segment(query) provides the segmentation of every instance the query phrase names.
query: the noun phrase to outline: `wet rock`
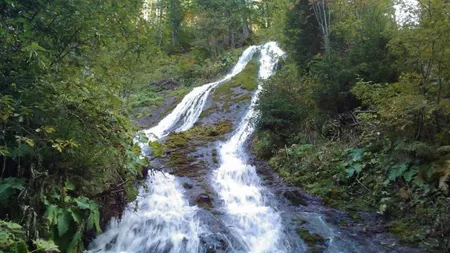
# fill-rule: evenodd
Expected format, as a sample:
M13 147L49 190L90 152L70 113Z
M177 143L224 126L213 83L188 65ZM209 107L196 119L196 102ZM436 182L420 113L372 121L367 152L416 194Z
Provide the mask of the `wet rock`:
M316 233L311 233L307 230L302 228L298 228L296 231L297 233L307 245L309 249L308 253L309 252L323 252L319 249L324 249L329 242L327 243L325 239L320 235Z
M303 195L300 192L296 191L285 191L280 194L283 196L288 200L294 205L296 206L303 205L301 206L306 206L308 205L306 201L303 199Z
M148 166L144 166L141 170L141 176L143 179L147 178L147 177L149 173L150 168Z
M212 199L209 195L205 193L201 193L196 197L195 202L198 206L205 208L212 208Z
M186 182L184 184L183 182L183 186L182 184L183 188L187 189L191 189L194 187L192 185Z

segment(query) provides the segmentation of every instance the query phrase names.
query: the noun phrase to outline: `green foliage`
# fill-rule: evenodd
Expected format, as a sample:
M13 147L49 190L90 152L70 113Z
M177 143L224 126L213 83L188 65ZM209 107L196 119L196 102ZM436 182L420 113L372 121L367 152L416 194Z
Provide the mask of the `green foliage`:
M347 149L343 152L348 152L349 159L346 162L342 163L342 165L345 171L347 177L352 177L353 175L361 173L364 165L362 160L364 152L364 150L362 149Z
M155 157L162 157L165 153L166 149L162 142L156 141L152 141L148 143L150 144L149 145L152 149L152 156Z
M128 116L127 96L134 87L136 77L140 71L140 62L156 50L144 35L152 28L140 19L142 1L105 1L100 4L89 1L56 1L49 5L46 1L12 1L0 2L0 39L2 46L0 50L0 162L2 172L0 186L0 217L22 222L45 215L47 219L39 219L33 224L24 224L25 234L16 245L22 249L34 239L37 251L55 251L53 244L35 236L51 237L62 251L81 252L83 233L90 229L100 230L100 209L93 197L124 181L133 181L144 162L140 157L140 149L132 144L135 129ZM10 197L22 190L19 198ZM88 204L87 209L82 203Z
M283 41L287 46L292 55L293 58L302 69L307 66L308 61L320 52L320 44L321 38L319 30L319 26L311 8L309 0L302 0L296 1L290 7L286 13L286 19L284 25L284 30L285 36Z
M272 133L277 133L270 138L275 142L274 145L280 147L291 138L299 131L313 131L312 127L321 121L321 115L318 111L317 104L312 100L310 96L315 88L317 80L310 76L303 76L299 81L299 76L294 65L288 64L278 72L276 76L264 84L257 107L261 112L257 125L257 131L268 131Z
M53 193L50 198L44 198L44 203L46 207L45 215L47 220L47 224L54 240L61 250L69 252L72 252L74 248L81 250L83 247L83 243L81 239L81 235L85 230L88 231L95 228L97 232L101 232L100 225L100 215L99 206L96 202L85 197L78 197L74 198L69 195L68 192L74 190L74 186L69 183L66 183L66 187L61 191L53 187Z
M58 248L53 241L48 241L40 239L35 240L37 241L33 241L36 247L37 252L38 251L51 252L60 252Z
M25 179L21 178L3 178L5 179L0 179L0 204L5 204L9 198L10 197L18 191L22 191L24 189Z
M448 148L449 134L449 77L450 69L448 36L450 27L448 12L449 4L440 0L421 2L417 20L410 20L400 27L393 18L392 1L365 0L361 1L328 1L327 6L331 15L331 50L326 51L318 46L323 36L319 31L308 1L297 1L290 6L286 14L284 37L292 63L287 62L264 87L258 106L260 113L253 149L259 156L269 159L270 165L289 183L302 186L304 190L322 197L325 203L352 212L360 210L373 210L385 215L391 222L391 231L395 233L405 242L429 248L443 249L445 239L430 237L430 233L448 235L450 231L440 224L450 219L448 201L450 171Z
M54 243L53 241L49 240L38 239L32 242L37 249L30 251L25 241L25 233L22 226L16 223L0 220L0 251L7 253L18 253L41 252L60 252L58 247Z
M193 11L197 16L196 26L193 31L196 38L193 43L197 49L216 58L225 48L234 48L242 46L250 37L252 33L252 24L257 23L255 13L256 9L253 2L239 1L215 0L212 1L198 0L193 2Z
M0 220L0 250L9 250L6 252L12 252L17 253L28 252L25 242L24 241L25 234L22 227L18 224L11 222ZM21 250L24 244L25 244L25 249Z

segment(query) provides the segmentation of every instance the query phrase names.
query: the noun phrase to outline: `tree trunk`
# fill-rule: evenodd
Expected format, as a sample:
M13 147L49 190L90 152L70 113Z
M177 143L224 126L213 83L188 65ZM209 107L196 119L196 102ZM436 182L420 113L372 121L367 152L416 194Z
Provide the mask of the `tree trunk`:
M319 27L322 33L323 41L324 48L327 53L329 52L331 48L330 41L330 34L331 18L329 10L325 0L315 0L312 2L312 6L314 13L314 14L319 25Z

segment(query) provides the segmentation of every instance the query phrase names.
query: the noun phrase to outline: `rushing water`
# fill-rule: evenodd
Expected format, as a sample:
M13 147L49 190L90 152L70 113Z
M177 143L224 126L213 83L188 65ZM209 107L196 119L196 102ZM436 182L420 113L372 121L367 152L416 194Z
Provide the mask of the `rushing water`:
M90 247L91 252L125 252L129 253L168 252L197 252L199 247L199 235L201 231L198 220L194 218L197 207L190 206L184 198L182 188L174 176L159 173L148 178L148 184L149 188L148 193L142 188L135 203L129 206L120 221L115 219L112 220L106 232L98 236Z
M259 114L254 108L261 90L261 82L274 74L278 59L285 54L274 41L260 46L252 46L246 49L230 73L220 80L195 88L177 105L175 109L154 127L143 131L151 140L162 139L171 132L178 132L190 129L199 118L209 94L216 87L242 72L255 53L260 52L259 86L252 98L249 109L230 138L220 145L221 164L214 172L212 181L213 186L221 200L224 215L217 215L238 241L239 247L234 247L232 240L228 240L229 245L225 252L277 253L305 252L306 248L297 235L291 236L292 232L290 225L282 222L281 213L274 208L275 203L270 203L268 191L263 187L254 167L250 165L244 147L245 142L255 129L252 122ZM136 201L128 205L121 220L113 219L104 233L99 235L91 244L88 252L155 253L192 253L203 252L207 249L201 245L201 238L216 233L212 228L210 232L202 222L198 206L190 206L184 195L184 189L177 178L167 174L158 173L147 178L148 190L140 189L140 193ZM307 230L319 234L327 239L326 253L349 252L387 252L370 241L355 240L347 233L326 223L322 215L313 210L307 212L296 212L296 216L308 221ZM147 144L140 142L141 147L148 148Z
M220 149L221 161L221 165L215 172L216 189L224 203L227 214L227 222L242 241L249 252L288 252L286 244L282 242L282 226L280 215L272 208L265 201L260 180L254 167L248 164L243 148L243 144L254 129L251 121L257 116L254 107L261 89L260 84L252 99L250 108L237 129L229 141L222 145ZM259 78L263 80L271 76L274 72L279 57L283 56L284 52L278 47L276 43L271 42L261 46L261 52Z
M232 78L244 70L248 62L252 59L253 55L258 48L257 46L251 46L245 50L230 73L220 80L194 88L190 93L188 93L172 112L163 119L154 127L143 131L150 139L158 138L159 139L167 135L172 131L177 132L185 131L191 128L198 119L202 111L209 94L215 87L230 80Z
M105 233L99 235L89 247L91 252L117 252L138 253L150 252L154 253L163 252L186 252L193 253L199 251L199 238L201 230L198 221L195 217L197 207L189 206L188 202L183 198L183 189L175 177L171 175L157 174L148 178L148 192L141 188L139 198L127 207L121 220L112 219ZM220 80L197 87L187 94L171 113L161 120L157 126L143 131L151 140L160 139L173 131L179 132L187 130L193 126L201 113L210 91L219 85L230 80L244 69L259 47L252 46L246 49L230 73ZM146 146L142 142L141 147Z

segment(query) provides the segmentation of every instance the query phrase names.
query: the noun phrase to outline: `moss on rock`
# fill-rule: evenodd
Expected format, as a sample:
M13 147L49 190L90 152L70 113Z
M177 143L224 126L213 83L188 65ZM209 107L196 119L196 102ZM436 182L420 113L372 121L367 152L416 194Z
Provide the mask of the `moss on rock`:
M162 143L158 141L151 141L153 142L149 142L149 145L152 149L152 156L157 157L161 157L165 154L166 150L166 146Z
M309 249L308 250L309 253L322 252L323 250L319 248L319 246L323 246L325 243L325 239L321 236L319 234L313 233L312 234L307 230L302 228L298 228L296 231L297 233L303 240L307 245Z
M250 100L251 96L250 94L238 95L235 96L233 92L233 88L237 88L239 87L248 91L254 91L258 86L257 77L259 62L253 60L248 63L246 67L241 73L234 77L229 81L215 88L213 96L213 101L222 103L221 107L222 111L228 111L232 103L239 103L243 101Z
M197 177L204 174L202 171L205 167L203 163L194 163L195 159L189 155L196 151L197 147L203 145L207 142L216 140L232 130L232 120L226 120L213 125L200 125L186 131L178 133L170 133L164 143L169 150L166 152L169 152L167 164L171 167L172 171L175 175L182 176Z

